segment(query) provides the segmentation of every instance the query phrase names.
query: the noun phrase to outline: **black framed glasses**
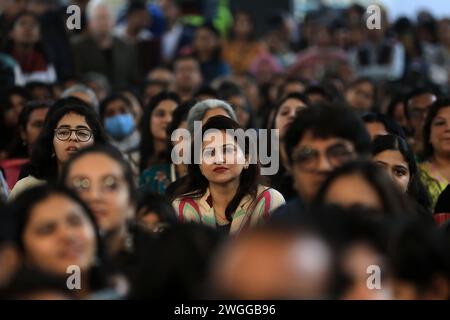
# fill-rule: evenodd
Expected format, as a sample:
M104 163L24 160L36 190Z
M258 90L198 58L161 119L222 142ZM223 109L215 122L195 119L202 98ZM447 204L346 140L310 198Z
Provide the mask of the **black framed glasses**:
M75 135L78 141L82 142L86 142L90 140L92 138L93 134L91 130L83 128L74 129L66 128L58 128L54 130L56 138L61 141L65 141L69 140L72 134L72 132L75 132Z
M323 152L313 148L307 146L298 148L293 154L293 162L297 165L302 169L306 171L312 171L310 172L318 171L320 162L321 152L323 155L327 160L330 165L333 169L338 167L346 162L351 160L355 157L355 153L354 149L350 144L346 143L337 143L330 146Z

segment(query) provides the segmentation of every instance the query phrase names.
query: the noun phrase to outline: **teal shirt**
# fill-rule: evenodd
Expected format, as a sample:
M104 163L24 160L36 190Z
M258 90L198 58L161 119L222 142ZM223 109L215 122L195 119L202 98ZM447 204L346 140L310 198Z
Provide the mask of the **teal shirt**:
M178 176L171 164L157 164L143 171L139 178L139 188L142 190L149 191L161 194L165 194L166 189L169 184L174 181L178 178Z

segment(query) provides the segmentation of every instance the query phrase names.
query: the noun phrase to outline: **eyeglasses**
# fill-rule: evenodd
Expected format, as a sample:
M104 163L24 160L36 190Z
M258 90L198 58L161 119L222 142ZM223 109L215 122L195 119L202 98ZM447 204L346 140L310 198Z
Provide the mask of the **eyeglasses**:
M87 129L78 129L62 128L58 128L54 130L55 132L55 136L58 140L62 141L66 141L70 139L72 132L76 132L75 133L77 140L81 142L85 142L89 141L92 137L93 133L91 130Z
M303 170L313 172L318 171L320 160L321 152L316 149L308 147L303 147L293 152L293 162L297 165ZM344 163L354 158L355 152L353 148L348 144L342 143L338 143L329 147L323 152L328 162L333 169L338 167Z
M100 183L100 188L103 193L108 193L117 191L121 187L124 182L122 178L120 178L110 175L103 177ZM71 182L71 186L75 191L80 192L89 191L93 184L91 180L85 177L75 177Z

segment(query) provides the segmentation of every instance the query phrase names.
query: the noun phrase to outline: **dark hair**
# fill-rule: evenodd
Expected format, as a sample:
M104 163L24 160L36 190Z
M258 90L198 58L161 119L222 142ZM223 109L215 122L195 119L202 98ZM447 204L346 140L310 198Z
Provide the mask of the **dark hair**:
M280 86L278 89L278 91L277 96L280 100L284 98L285 90L287 85L297 83L301 84L305 87L305 91L308 86L308 84L309 84L307 80L303 78L295 76L288 76ZM303 93L301 92L294 92L297 93Z
M404 112L407 119L409 119L409 114L406 107L405 102L404 94L395 94L391 99L387 107L386 115L392 119L395 119L395 110L398 103L402 103Z
M137 218L138 219L144 216L144 215L139 216L141 210L146 208L146 212L151 211L157 214L160 221L166 223L173 225L178 221L174 209L171 204L166 197L157 193L152 192L148 191L144 191L139 194L137 204L136 211L138 215Z
M198 31L198 30L203 29L208 31L213 34L216 38L220 39L220 33L216 27L215 27L211 22L207 21L197 27L195 33L199 32ZM220 42L219 43L212 53L210 59L214 61L220 59L221 57L221 51L222 51L221 47ZM197 55L196 49L194 47L193 50L194 55Z
M124 102L125 106L129 109L130 113L133 113L130 100L124 95L119 93L120 94L112 94L106 97L101 103L99 107L99 111L100 119L103 123L105 116L106 110L110 103L119 100L123 102Z
M406 136L403 130L400 125L391 118L383 114L379 113L368 113L361 116L362 120L366 123L381 123L385 128L388 133L402 137L404 139L406 139Z
M245 124L246 128L244 129L251 128L255 128L253 112L248 103L247 97L239 86L235 83L231 81L225 81L221 83L218 89L218 99L223 100L229 102L230 98L237 96L244 98L245 102L245 108L249 116L249 121ZM235 107L231 103L230 104L234 109Z
M50 107L49 102L33 101L27 103L19 115L18 126L14 140L11 148L9 153L9 157L14 158L28 158L29 156L27 147L21 136L21 131L25 131L31 115L35 110L44 109Z
M173 147L173 143L171 137L174 131L177 130L183 121L187 121L188 116L190 109L199 101L192 99L187 101L180 104L174 111L172 115L172 119L171 123L167 126L167 149L166 158L168 162L171 162L171 152Z
M199 69L199 72L201 72L200 69L200 63L198 59L193 54L189 53L184 53L186 54L179 54L176 56L175 57L172 63L172 68L175 73L175 68L176 64L180 61L187 60L194 60L197 65Z
M280 109L281 105L285 103L287 100L292 99L298 100L303 102L307 107L310 103L308 98L305 94L299 93L290 93L281 98L276 105L272 112L273 116L270 125L267 127L270 129L274 129L275 125L276 117Z
M408 110L409 107L408 102L413 98L419 96L423 94L431 94L436 96L439 94L433 88L429 87L416 87L406 94L404 98L405 98L404 103L405 101L405 106Z
M450 268L448 252L448 244L445 240L443 234L439 233L434 225L424 225L420 222L414 221L405 225L399 230L391 243L389 259L391 263L394 278L406 282L415 286L416 291L424 294L429 290L433 290L434 281L437 276L442 276L447 282L447 286L450 279Z
M237 122L228 117L219 115L212 117L203 125L201 133L195 136L191 144L191 160L188 166L188 174L183 182L174 192L172 200L176 198L186 197L199 198L204 195L209 185L209 181L201 173L199 164L195 164L193 160L195 155L194 141L203 141L204 135L208 130L213 129L224 131L231 129L235 130L242 129ZM225 213L227 220L231 222L233 216L240 202L245 196L249 195L256 200L258 186L260 181L259 164L253 164L254 161L250 161L249 167L241 172L239 186L235 195L226 208ZM246 138L245 146L241 145L239 146L248 153L249 149L249 142Z
M323 96L327 101L331 102L333 99L333 98L330 93L326 91L326 89L319 85L309 85L311 86L307 87L304 93L307 96L313 94L317 94Z
M233 20L235 24L237 15L245 15L248 19L249 20L251 25L252 25L252 29L247 39L248 41L252 41L255 40L256 36L255 29L255 23L252 15L250 11L240 8L233 12ZM233 26L230 30L229 39L234 41L235 37L234 28Z
M91 269L91 273L89 271L91 288L94 290L104 287L106 283L105 262L105 252L102 241L100 236L99 229L94 216L89 208L79 197L75 192L61 185L43 185L28 189L18 195L16 199L10 204L10 208L13 213L14 225L14 234L15 242L19 250L24 253L25 249L23 241L23 234L28 223L33 209L41 202L54 195L60 195L65 197L78 204L83 210L88 219L92 225L95 232L97 249L96 248L97 263Z
M149 103L145 108L144 113L142 117L140 129L141 138L139 150L140 150L140 161L139 168L141 172L148 168L150 164L149 162L152 156L155 156L160 158L165 156L165 153L161 155L155 155L154 143L153 136L151 132L151 119L153 112L158 106L162 102L166 100L170 100L175 102L178 105L180 101L178 96L176 93L163 91L152 98Z
M389 134L389 135L376 136L372 143L372 155L374 156L386 150L394 150L400 152L405 160L408 164L410 175L410 179L407 190L408 195L412 197L419 204L429 211L431 211L431 200L427 190L421 181L420 177L420 173L416 163L415 156L411 148L403 138L398 136Z
M122 153L115 147L111 145L107 144L97 144L85 148L81 150L71 157L63 167L60 178L60 183L65 184L67 178L74 163L85 156L95 154L100 154L104 155L118 163L123 173L123 177L127 185L131 202L135 203L136 199L136 190L134 182L133 173L130 165L128 161L124 158Z
M347 91L353 89L358 86L364 83L366 83L370 84L373 90L373 94L372 103L369 109L371 110L375 110L377 106L376 101L377 103L377 87L375 82L369 78L367 77L359 77L353 81L348 84L345 91Z
M42 30L40 22L38 16L32 12L28 10L24 10L24 11L18 13L8 25L8 31L7 29L8 35L14 29L16 25L19 20L20 19L25 16L29 16L33 18L39 26L42 33ZM2 51L6 52L10 54L12 52L14 44L13 40L8 36L6 36L3 43L4 47ZM41 40L35 45L34 49L38 51L43 54L45 58L48 58ZM42 34L41 32L41 36L42 38Z
M212 256L223 238L213 229L203 225L187 223L185 224L177 224L163 232L146 251L137 271L132 278L129 299L204 299L205 284Z
M68 299L75 299L74 292L68 289L66 281L68 281L62 277L58 277L36 269L24 267L15 274L13 278L7 286L0 289L0 300L28 300L38 293L48 293L48 292L60 294Z
M429 158L434 154L434 149L430 141L431 129L432 123L434 119L442 108L450 107L450 98L440 98L433 103L428 110L424 123L423 136L423 155L425 159Z
M406 198L399 190L381 167L369 161L356 160L346 163L332 172L323 183L314 202L318 205L325 203L325 198L329 189L336 180L345 176L357 175L364 179L374 190L378 195L382 203L382 211L386 216L399 217L406 215L415 215L417 210L408 202Z
M338 137L348 140L353 143L357 152L361 155L369 153L370 149L371 139L363 122L349 107L337 104L319 103L304 109L300 110L298 114L286 133L284 140L286 149L291 164L292 162L292 154L295 147L302 139L306 132L310 131L315 138L325 138Z
M125 16L128 17L134 13L137 12L142 11L146 11L147 13L147 8L144 2L142 1L130 1L127 7L126 6L126 11Z
M209 86L201 86L195 93L194 97L197 98L202 95L207 95L216 98L218 97L218 91L213 88Z
M30 174L39 179L50 180L56 180L58 175L57 160L52 155L54 151L53 144L54 131L59 121L67 114L73 113L85 117L86 122L93 132L94 144L101 144L106 143L108 139L100 122L98 116L90 105L77 98L70 97L58 100L55 104L50 107L45 120L44 126L32 152L30 164Z

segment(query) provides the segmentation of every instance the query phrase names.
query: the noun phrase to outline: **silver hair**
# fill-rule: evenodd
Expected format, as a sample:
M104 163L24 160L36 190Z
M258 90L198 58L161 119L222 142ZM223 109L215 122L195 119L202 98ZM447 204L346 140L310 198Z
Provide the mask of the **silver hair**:
M97 113L99 112L99 103L96 95L94 91L88 87L84 85L78 84L76 84L63 91L61 95L61 98L65 98L73 96L74 93L83 93L87 95L89 97L90 103L94 108Z
M219 108L223 109L233 120L237 121L237 118L235 112L231 106L231 105L226 102L222 100L216 99L206 99L195 104L190 110L188 115L187 122L188 129L191 134L194 132L194 121L202 121L207 111L212 109Z

